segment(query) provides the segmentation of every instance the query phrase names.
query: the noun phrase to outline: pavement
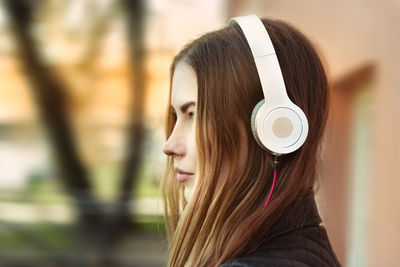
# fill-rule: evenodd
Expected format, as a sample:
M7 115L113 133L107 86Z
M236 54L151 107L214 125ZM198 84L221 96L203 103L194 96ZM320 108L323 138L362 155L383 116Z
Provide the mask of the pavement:
M3 233L7 232L12 233L17 231L19 235L22 234L31 239L34 235L27 230L23 231L24 227L16 228L16 225L28 225L38 223L45 223L51 225L62 225L74 222L76 215L72 207L64 204L34 203L21 203L0 201L0 229ZM167 241L164 231L149 230L141 231L137 230L124 238L113 255L113 264L101 265L105 267L111 266L116 267L134 266L132 267L159 267L166 266L167 252ZM60 267L64 266L95 267L99 267L99 265L91 263L85 260L85 264L76 263L79 261L79 248L74 249L74 251L64 251L51 248L50 251L38 249L31 249L27 246L20 248L19 245L7 244L0 240L0 267L11 267L15 266L22 267ZM134 200L131 204L135 215L150 216L161 216L162 212L162 205L159 199L149 199L144 199ZM92 256L85 255L86 260Z
M79 248L75 248L71 251L64 250L60 250L56 248L43 249L33 248L17 248L10 246L4 246L0 243L0 267L73 267L129 267L161 267L166 266L167 258L167 242L164 235L152 232L136 232L125 239L117 248L113 249L115 252L111 255L90 255L90 252L87 252L83 255Z

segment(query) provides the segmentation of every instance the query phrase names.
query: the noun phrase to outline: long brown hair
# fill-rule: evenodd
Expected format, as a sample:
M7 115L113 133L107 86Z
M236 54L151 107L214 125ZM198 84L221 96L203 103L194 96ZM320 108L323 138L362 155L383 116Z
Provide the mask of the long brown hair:
M266 209L262 212L262 207L272 182L272 168L273 156L256 143L251 130L250 119L253 107L263 98L262 90L253 58L246 40L237 24L204 35L186 45L174 59L171 66L171 81L176 65L180 62L186 62L196 72L198 89L196 112L196 141L197 157L196 184L191 200L187 204L182 196L182 189L176 180L172 164L172 158L168 157L167 168L162 183L167 231L169 239L169 266L213 266L250 253L267 240L272 228L276 224L298 204L313 187L316 177L316 171L318 146L326 124L328 92L326 75L320 60L309 40L295 28L281 21L262 19L274 45L281 67L289 98L305 112L309 123L309 131L307 139L303 146L294 153L280 157L279 174L273 196ZM243 169L238 163L241 151L239 141L243 135L239 125L244 125L247 149L246 161ZM166 136L170 136L175 123L172 114L168 111L167 117ZM227 175L216 191L223 165L227 166Z

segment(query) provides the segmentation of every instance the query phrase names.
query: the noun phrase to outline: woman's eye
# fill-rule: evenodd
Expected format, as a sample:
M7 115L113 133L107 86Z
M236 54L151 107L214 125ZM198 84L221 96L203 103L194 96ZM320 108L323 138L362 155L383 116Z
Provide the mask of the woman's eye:
M194 116L194 112L193 111L188 113L189 118L192 118Z

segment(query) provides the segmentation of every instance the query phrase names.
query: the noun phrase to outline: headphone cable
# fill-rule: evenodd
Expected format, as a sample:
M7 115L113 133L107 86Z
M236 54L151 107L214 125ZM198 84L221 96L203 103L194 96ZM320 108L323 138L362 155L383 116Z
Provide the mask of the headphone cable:
M269 202L271 198L275 185L277 177L277 168L279 161L278 162L278 157L276 154L274 159L273 166L273 180L271 188L266 201L262 209L263 212L265 208Z

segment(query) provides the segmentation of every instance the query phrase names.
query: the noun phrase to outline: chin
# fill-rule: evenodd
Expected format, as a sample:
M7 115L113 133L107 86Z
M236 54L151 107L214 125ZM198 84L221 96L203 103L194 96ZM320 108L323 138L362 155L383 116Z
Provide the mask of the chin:
M190 199L192 195L192 188L190 187L185 187L184 190L184 197L187 202L189 202Z

